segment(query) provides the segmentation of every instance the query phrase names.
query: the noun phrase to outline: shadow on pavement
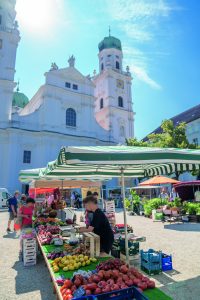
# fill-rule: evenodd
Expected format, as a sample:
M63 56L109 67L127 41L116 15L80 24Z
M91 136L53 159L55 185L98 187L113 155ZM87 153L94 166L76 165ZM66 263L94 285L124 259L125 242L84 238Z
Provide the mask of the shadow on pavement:
M22 261L18 261L14 263L13 269L17 271L17 274L15 278L15 283L16 295L24 294L29 293L35 291L40 291L41 297L42 300L55 300L55 296L53 293L53 289L52 285L50 281L50 276L48 272L48 269L44 267L44 261L43 259L40 255L38 258L37 264L33 266L25 267L24 266Z
M15 232L12 232L8 233L4 235L3 234L3 238L16 239L20 238L19 237L17 233Z
M177 282L169 282L167 285L167 282L164 286L160 287L161 290L166 293L166 294L171 296L173 300L196 300L200 299L200 283L199 285L200 280L200 276L197 276L197 277L190 279ZM158 278L155 278L159 281L161 281L157 279Z
M200 231L200 223L186 223L182 224L168 224L164 225L164 229L174 230L181 231L191 231L196 232Z

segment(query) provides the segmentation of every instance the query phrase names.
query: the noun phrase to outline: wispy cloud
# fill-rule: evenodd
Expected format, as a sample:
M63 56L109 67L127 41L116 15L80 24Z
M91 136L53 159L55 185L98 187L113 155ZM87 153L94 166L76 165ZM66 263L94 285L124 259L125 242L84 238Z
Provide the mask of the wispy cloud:
M113 21L117 21L118 26L127 37L129 42L124 50L125 57L127 57L127 61L137 78L150 86L155 89L161 89L160 84L156 82L156 80L152 79L149 69L151 69L151 65L149 64L147 56L144 51L141 50L143 45L153 45L156 43L157 33L162 36L162 31L161 27L162 21L167 19L173 11L181 10L182 8L172 3L172 0L169 4L168 0L118 0L112 1L108 0L107 5L108 11ZM133 41L138 48L132 46ZM155 58L157 53L154 53ZM162 50L157 52L163 52Z
M143 52L136 48L126 46L123 48L124 56L125 56L124 63L129 66L134 75L138 78L137 79L149 85L151 88L159 90L161 89L161 86L154 80L149 76L148 69L147 65L148 65L147 61L148 61L147 57L145 56Z

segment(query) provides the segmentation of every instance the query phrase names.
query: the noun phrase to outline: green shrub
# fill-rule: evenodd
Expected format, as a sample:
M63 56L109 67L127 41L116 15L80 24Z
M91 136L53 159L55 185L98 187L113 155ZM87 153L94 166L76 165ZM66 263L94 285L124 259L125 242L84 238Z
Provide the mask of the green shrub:
M150 216L152 214L152 210L157 209L161 206L168 204L168 200L165 199L155 198L150 200L145 201L144 206L144 213L146 216Z

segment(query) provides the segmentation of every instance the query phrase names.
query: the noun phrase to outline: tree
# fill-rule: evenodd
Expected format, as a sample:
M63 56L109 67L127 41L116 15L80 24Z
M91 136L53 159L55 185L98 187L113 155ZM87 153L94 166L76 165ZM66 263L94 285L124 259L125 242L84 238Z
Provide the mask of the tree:
M127 139L126 142L128 146L153 147L168 148L187 148L191 149L200 148L194 144L190 144L187 138L186 133L186 123L182 122L175 126L174 125L172 120L164 120L161 125L162 132L160 133L153 133L149 135L148 136L148 141L139 140L136 138ZM176 172L176 179L182 173L180 172ZM199 175L199 171L195 172L193 172L193 175Z

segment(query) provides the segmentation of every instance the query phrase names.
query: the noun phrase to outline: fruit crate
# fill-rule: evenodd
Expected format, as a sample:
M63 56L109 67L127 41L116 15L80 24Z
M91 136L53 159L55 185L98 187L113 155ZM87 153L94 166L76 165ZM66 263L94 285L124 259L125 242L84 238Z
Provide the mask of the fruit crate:
M118 291L114 291L107 293L101 294L96 296L95 295L93 299L96 300L105 300L109 299L116 300L148 300L148 298L143 295L137 288L133 287L125 289L123 289Z
M106 213L115 213L115 202L113 201L106 201L105 204L105 209Z
M150 274L155 273L160 273L162 270L162 253L160 250L159 252L152 250L154 249L148 249L150 250L146 251L141 250L140 253L140 257L141 269L145 271Z
M163 253L162 256L162 271L166 271L171 270L173 269L172 262L172 255L168 255Z

